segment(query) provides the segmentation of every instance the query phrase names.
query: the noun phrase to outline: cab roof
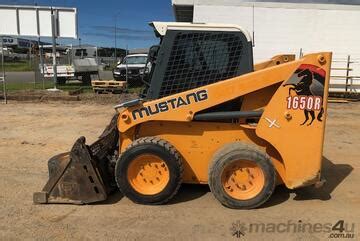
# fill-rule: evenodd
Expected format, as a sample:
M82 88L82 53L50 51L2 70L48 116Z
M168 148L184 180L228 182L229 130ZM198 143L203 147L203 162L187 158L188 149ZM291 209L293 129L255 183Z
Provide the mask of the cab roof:
M161 36L165 35L167 30L192 30L213 31L238 31L243 33L246 37L248 41L251 41L251 37L248 31L241 27L237 25L233 24L229 24L209 23L198 23L176 22L161 22L153 21L155 22L150 22L149 25L153 27L156 32Z
M142 57L146 57L149 55L147 54L142 54L138 53L140 54L129 54L124 57L136 57L137 56Z

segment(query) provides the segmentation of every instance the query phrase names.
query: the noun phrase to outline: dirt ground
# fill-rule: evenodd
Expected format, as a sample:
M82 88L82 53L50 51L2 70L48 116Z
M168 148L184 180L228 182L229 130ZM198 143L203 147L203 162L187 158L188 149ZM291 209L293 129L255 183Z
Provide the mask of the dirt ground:
M0 240L140 240L298 240L328 240L330 233L323 229L320 233L315 227L311 231L296 229L295 225L306 223L312 227L329 224L333 225L343 219L348 231L352 229L355 237L346 240L359 240L360 208L360 103L330 104L326 132L323 175L327 182L320 190L309 187L294 191L278 186L273 196L264 206L254 210L231 210L220 205L205 185L183 185L176 197L169 204L160 206L146 206L134 204L119 193L114 194L105 202L94 205L33 205L32 200L33 192L40 191L48 179L47 160L56 153L68 151L77 137L83 135L87 137L88 142L94 141L109 121L114 111L111 104L98 104L83 102L72 102L29 103L11 102L7 105L0 104ZM291 227L285 230L274 230L268 227L282 223ZM266 228L252 229L246 228L253 224L265 224Z

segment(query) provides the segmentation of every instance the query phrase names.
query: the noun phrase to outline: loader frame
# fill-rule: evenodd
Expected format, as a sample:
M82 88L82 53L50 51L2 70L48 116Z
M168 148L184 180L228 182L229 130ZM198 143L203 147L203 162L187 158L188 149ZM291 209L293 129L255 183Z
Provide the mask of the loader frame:
M208 184L215 197L224 205L231 208L255 208L266 202L273 192L276 184L285 184L289 189L315 184L318 188L324 181L320 179L332 52L313 53L296 60L294 54L278 55L264 62L253 64L252 47L250 34L237 25L152 22L155 32L161 38L160 45L151 48L148 60L151 64L150 82L143 81L147 85L141 98L115 106L117 113L98 140L90 145L86 145L84 136L78 139L69 153L58 154L49 160L49 180L41 192L34 193L34 203L91 203L104 200L117 187L127 197L136 203L149 204L163 204L170 200L178 191L182 183Z

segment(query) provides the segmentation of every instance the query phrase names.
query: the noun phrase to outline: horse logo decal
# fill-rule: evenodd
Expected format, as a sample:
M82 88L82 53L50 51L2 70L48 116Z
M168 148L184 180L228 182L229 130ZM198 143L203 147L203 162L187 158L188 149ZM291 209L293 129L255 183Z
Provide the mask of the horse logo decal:
M304 111L305 119L301 125L307 124L309 127L315 119L321 123L324 111L322 102L324 93L324 85L326 73L323 69L314 65L308 64L302 64L294 73L290 78L283 86L289 86L289 95L287 99L287 109L299 109Z

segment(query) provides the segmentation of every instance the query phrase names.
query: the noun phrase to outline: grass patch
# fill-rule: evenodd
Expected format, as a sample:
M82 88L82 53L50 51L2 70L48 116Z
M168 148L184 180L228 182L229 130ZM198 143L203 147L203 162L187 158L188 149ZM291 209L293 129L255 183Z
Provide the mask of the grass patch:
M129 87L128 90L129 93L139 94L142 93L142 92L144 88L145 87Z
M23 61L19 62L6 62L4 63L4 67L6 72L18 72L33 71L33 67L30 65L29 61Z
M22 82L7 82L6 86L8 91L10 92L17 91L36 90L40 90L52 88L54 87L54 83L51 81L47 80L43 83L42 81L34 83L28 82L20 83ZM93 91L92 86L90 85L83 85L83 84L79 82L80 83L67 83L63 85L61 85L57 84L57 88L62 90L65 91L72 91L77 90L81 88L82 89L82 93L92 93ZM130 88L128 89L128 93L134 94L138 94L142 92L143 88L144 87L136 87L134 88Z
M81 83L66 83L68 84L61 85L57 85L57 88L62 90L65 91L72 91L77 90L81 88L83 93L93 92L92 86L90 85L84 85Z
M20 83L22 82L7 82L6 85L8 91L28 90L39 90L43 89L43 83L41 82L35 84L30 82ZM53 87L53 83L51 82L46 81L45 83L44 81L44 89L51 88Z
M30 90L39 90L53 88L55 84L51 81L45 81L44 83L42 82L38 82L34 83L28 82L20 83L22 82L7 82L6 86L8 91ZM83 92L91 92L93 87L89 86L83 85L80 83L68 83L70 84L61 85L57 84L57 88L66 91L70 91L77 90L82 87Z

